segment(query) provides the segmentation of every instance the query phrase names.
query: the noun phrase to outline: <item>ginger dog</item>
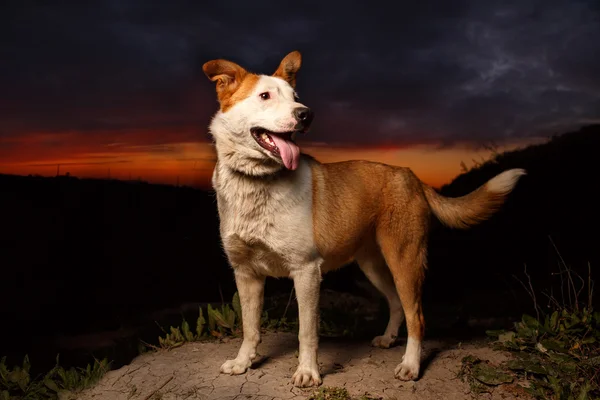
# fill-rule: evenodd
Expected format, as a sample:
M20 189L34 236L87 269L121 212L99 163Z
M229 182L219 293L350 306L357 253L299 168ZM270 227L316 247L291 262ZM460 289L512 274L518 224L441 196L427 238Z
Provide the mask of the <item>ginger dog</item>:
M373 338L373 346L388 348L394 341L401 323L406 320L408 335L405 353L395 370L395 376L402 380L418 379L424 329L421 296L427 257L428 228L433 215L450 228L467 228L488 218L499 208L525 171L521 169L512 169L499 174L471 193L459 198L445 198L418 179L410 169L365 161L350 161L324 164L301 152L295 141L296 135L307 133L313 119L313 112L300 102L295 91L296 75L301 65L301 55L296 50L285 57L273 75L256 75L235 63L220 58L203 64L203 72L215 83L220 108L213 117L209 129L215 141L217 161L212 177L220 220L220 233L225 252L233 269L242 307L243 341L236 358L225 362L220 371L229 374L242 374L252 365L260 339L260 325L266 276L293 278L299 308L299 361L291 380L296 387L318 385L322 382L318 365L318 309L320 284L323 274L356 260L367 277L387 298L390 312L389 322L383 335Z

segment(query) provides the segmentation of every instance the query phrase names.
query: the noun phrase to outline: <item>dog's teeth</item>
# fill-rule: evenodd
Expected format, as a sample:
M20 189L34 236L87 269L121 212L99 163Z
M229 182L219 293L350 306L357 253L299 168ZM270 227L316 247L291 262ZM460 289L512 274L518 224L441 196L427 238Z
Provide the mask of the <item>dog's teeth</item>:
M260 135L260 139L266 143L270 144L271 146L275 146L275 144L272 139L269 135L263 132Z

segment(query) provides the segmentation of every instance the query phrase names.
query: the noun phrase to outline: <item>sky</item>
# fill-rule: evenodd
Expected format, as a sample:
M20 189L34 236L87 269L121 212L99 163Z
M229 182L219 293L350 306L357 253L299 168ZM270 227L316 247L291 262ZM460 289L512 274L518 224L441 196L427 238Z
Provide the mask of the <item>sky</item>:
M485 146L491 144L501 150L517 148L600 120L600 54L597 43L600 36L600 2L593 0L498 1L448 0L385 3L341 1L270 2L264 0L229 2L115 0L97 1L54 1L5 0L0 7L0 173L54 175L58 173L207 186L215 157L207 127L218 106L213 85L202 72L202 63L215 58L227 58L254 72L272 74L283 57L293 49L303 52L303 65L298 75L297 89L302 101L316 112L312 131L298 142L303 150L325 163L358 158L411 167L422 180L439 187L461 172L461 161L468 166L490 155Z

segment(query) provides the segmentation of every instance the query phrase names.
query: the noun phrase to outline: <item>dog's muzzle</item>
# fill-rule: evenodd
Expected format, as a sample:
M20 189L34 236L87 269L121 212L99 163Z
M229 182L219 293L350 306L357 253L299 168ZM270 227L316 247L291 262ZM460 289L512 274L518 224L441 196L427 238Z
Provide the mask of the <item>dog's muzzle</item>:
M297 131L306 131L310 126L314 118L314 114L310 108L304 107L298 107L293 110L293 115L297 122L294 128Z

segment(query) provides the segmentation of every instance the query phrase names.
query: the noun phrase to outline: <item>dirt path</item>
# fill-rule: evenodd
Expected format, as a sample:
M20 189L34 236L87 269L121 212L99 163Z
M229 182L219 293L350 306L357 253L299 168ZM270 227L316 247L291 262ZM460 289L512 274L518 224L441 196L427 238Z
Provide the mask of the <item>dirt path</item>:
M292 387L290 380L296 366L297 336L289 333L269 333L264 335L259 350L263 356L245 375L236 376L219 374L219 367L227 359L236 355L241 339L234 339L226 343L192 343L173 350L148 353L138 357L129 365L110 372L94 387L76 397L82 400L114 400L229 399L259 399L263 400L286 399L300 400L309 397L316 389L303 389ZM324 386L345 387L353 397L365 394L386 399L472 399L469 386L456 377L463 356L471 354L495 363L506 360L507 356L480 344L447 344L431 341L425 343L423 373L418 382L404 382L394 379L393 372L404 351L404 345L385 350L373 348L366 342L323 339L320 346L320 363ZM511 399L516 398L508 387L497 387L492 394L486 394L479 398L498 399Z

